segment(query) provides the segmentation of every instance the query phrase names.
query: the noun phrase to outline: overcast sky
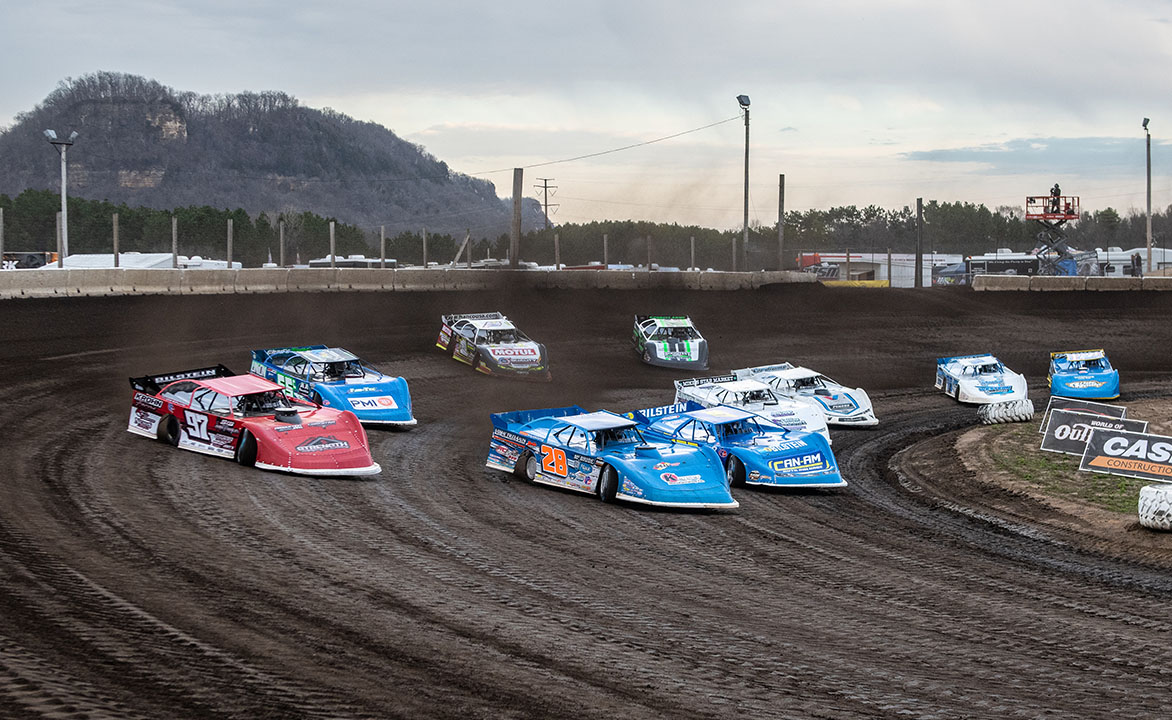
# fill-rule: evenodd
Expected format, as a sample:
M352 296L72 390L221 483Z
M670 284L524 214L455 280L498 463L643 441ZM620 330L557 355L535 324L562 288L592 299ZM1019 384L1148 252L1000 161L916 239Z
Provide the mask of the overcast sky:
M1082 199L1083 209L1145 209L1144 117L1151 117L1154 209L1172 204L1172 1L1139 0L1041 2L989 0L878 0L802 2L724 0L527 2L228 0L0 0L0 127L42 101L63 79L105 70L141 75L181 91L213 94L271 90L288 92L309 107L329 107L358 119L378 122L462 172L493 180L501 197L511 195L512 167L525 167L525 195L536 197L540 177L555 185L556 223L629 218L734 229L743 222L744 132L736 95L750 96L750 220L768 225L777 220L779 174L786 175L786 210L874 204L891 210L933 200L1021 206L1026 195L1046 193L1054 182ZM570 162L553 162L630 146L638 147Z

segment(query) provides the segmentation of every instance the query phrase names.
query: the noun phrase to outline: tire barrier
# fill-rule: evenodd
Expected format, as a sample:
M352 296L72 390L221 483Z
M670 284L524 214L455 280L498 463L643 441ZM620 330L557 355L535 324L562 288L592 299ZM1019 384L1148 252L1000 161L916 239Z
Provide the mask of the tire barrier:
M986 425L993 424L1016 422L1027 422L1031 420L1034 414L1034 406L1032 400L1024 399L979 406L977 413L981 423Z
M1172 531L1172 484L1155 484L1141 488L1138 503L1138 509L1139 521L1142 526L1152 529L1164 531Z

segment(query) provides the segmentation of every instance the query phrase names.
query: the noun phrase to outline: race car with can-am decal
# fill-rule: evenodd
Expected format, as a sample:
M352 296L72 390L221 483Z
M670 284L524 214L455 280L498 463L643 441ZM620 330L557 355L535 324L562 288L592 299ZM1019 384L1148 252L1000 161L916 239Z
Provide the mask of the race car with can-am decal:
M551 379L547 352L545 346L530 339L500 312L443 315L441 331L436 342L437 347L450 353L452 358L469 365L483 374L546 381Z
M1051 352L1050 356L1049 375L1050 393L1055 396L1088 399L1116 399L1120 392L1119 370L1113 368L1103 349L1092 350Z
M1029 399L1025 377L1007 368L991 353L937 358L935 388L963 403L982 404L1002 403Z
M784 362L777 364L735 370L733 374L739 379L754 379L765 383L777 393L792 400L809 402L817 406L824 415L827 423L842 426L876 426L878 422L872 403L866 391L861 388L848 388L819 372Z
M407 428L418 424L412 413L412 404L407 382L404 378L385 375L345 349L315 345L311 346L253 350L250 373L277 383L292 397L301 397L319 405L341 410L351 410L364 425Z
M493 430L486 467L514 474L530 481L595 495L605 502L620 500L663 507L709 509L737 508L739 504L731 496L721 460L712 446L690 447L667 442L651 442L643 437L635 421L608 411L587 412L577 405L557 408L497 413L492 415Z
M661 367L704 370L708 368L708 349L707 342L695 327L690 318L685 316L664 316L636 315L631 342L644 363Z
M783 487L824 488L846 486L828 442L821 434L786 430L753 413L730 406L705 407L691 401L633 412L630 416L637 421L645 438L691 446L712 446L723 460L730 487L745 485L766 485Z
M371 458L366 433L353 412L324 408L285 394L282 386L254 375L236 375L223 365L172 373L129 378L133 392L128 431L198 453L234 459L242 465L313 476L354 476L380 473L380 466Z
M821 434L829 443L831 440L825 416L819 406L804 400L796 400L780 396L765 384L754 379L739 379L734 375L723 375L674 381L676 393L673 403L694 402L706 407L722 405L732 406L762 416L776 425L788 430Z

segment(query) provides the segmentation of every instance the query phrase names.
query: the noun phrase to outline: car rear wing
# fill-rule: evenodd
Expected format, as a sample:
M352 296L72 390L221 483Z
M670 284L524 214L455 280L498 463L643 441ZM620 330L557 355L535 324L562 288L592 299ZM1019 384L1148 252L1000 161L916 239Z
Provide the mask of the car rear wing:
M623 413L623 417L631 419L642 425L647 425L661 418L704 408L704 406L691 400L661 406Z
M956 356L937 358L936 362L937 366L943 365L949 362L966 359L987 359L994 362L997 362L997 358L991 354L986 353L982 354L977 354Z
M440 316L442 323L446 325L450 325L456 321L461 319L474 320L502 320L507 319L505 315L499 312L490 312L488 313L452 314Z
M733 373L736 379L751 379L756 375L771 372L775 372L795 369L794 364L787 362L777 364L760 366L734 370Z
M156 395L163 386L177 380L194 379L207 379L219 377L229 377L237 374L222 364L214 366L171 373L128 378L132 388L138 391Z
M654 315L635 315L635 323L640 324L646 321L654 319L657 320L686 320L690 321L690 316Z
M565 407L495 413L490 415L494 428L509 429L509 424L524 424L540 418L552 418L573 416L587 413L582 407L575 405Z
M267 362L269 357L278 352L298 352L329 349L329 346L319 344L317 345L260 349L251 351L252 358L257 361L263 362Z
M1093 349L1089 350L1067 351L1050 352L1051 359L1057 359L1064 358L1072 361L1104 358L1106 354L1103 349Z
M739 379L734 375L727 375L693 378L674 381L674 385L677 391L684 388L693 387L724 382L731 382Z

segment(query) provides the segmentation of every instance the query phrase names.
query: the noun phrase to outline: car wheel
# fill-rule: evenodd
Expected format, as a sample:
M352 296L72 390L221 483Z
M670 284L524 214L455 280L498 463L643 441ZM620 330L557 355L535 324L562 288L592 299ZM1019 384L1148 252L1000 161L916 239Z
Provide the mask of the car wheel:
M745 483L745 469L743 464L738 458L730 455L726 469L726 477L730 487L742 487Z
M617 472L611 465L604 465L600 473L597 489L598 496L603 503L611 503L615 501L617 493Z
M537 464L534 456L531 452L525 451L520 456L514 466L513 473L516 477L524 479L533 482L536 475L536 468Z
M173 446L178 446L180 438L180 430L178 422L174 416L167 416L167 418L161 422L157 431L159 440Z
M257 444L255 438L248 430L244 430L236 449L235 458L238 463L245 466L252 466L255 464L257 455Z
M651 363L651 355L648 349L644 349L642 356L643 362L647 363Z

